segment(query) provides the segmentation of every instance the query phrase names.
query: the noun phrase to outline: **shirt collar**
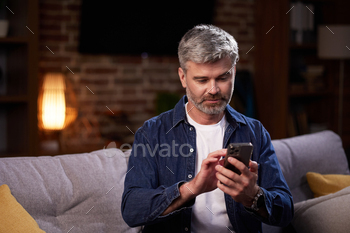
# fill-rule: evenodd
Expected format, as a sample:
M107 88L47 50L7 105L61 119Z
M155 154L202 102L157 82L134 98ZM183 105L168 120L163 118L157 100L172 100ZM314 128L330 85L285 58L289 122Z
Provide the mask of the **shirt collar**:
M179 122L184 121L187 123L186 114L186 110L185 105L188 101L188 99L186 95L184 95L176 105L174 108L173 122L173 126L177 125ZM227 105L225 111L226 115L226 119L228 123L234 126L238 123L246 124L246 121L242 115L235 110L229 105Z

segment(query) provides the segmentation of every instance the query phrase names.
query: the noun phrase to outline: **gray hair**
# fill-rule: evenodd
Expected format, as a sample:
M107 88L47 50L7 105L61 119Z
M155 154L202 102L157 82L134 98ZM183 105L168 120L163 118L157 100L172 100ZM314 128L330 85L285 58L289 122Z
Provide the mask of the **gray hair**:
M222 29L212 25L202 25L204 24L196 26L187 32L182 38L179 44L178 49L178 54L180 66L186 74L186 62L191 61L197 63L212 63L226 57L230 57L233 67L239 59L238 50L238 45L234 37Z

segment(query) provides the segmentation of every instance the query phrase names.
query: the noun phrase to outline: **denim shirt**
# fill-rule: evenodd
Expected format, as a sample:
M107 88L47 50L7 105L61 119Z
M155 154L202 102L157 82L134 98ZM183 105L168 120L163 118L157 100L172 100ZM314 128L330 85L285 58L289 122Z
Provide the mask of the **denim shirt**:
M160 216L176 198L180 196L179 187L184 183L193 179L195 175L196 153L196 129L187 122L185 106L188 97L184 96L177 104L175 108L149 120L136 132L133 146L128 165L128 170L125 179L121 208L123 217L126 223L132 227L144 225L143 232L177 232L191 232L191 212L195 199L179 209L165 216ZM280 168L269 134L259 121L243 116L227 104L225 111L228 124L224 136L223 148L227 148L229 143L237 142L251 142L254 147L251 159L259 164L257 184L262 188L265 198L265 204L269 217L265 219L244 207L241 203L235 202L230 195L225 194L225 200L228 217L236 233L245 232L262 232L261 222L278 226L286 226L292 220L294 211L292 196Z

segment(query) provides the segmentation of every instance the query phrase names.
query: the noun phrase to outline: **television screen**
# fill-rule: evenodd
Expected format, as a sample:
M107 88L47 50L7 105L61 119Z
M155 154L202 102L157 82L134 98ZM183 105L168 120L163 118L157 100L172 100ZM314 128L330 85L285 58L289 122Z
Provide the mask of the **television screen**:
M176 55L178 44L184 34L195 25L200 24L211 24L213 16L215 0L194 0L144 1L120 1L102 0L98 1L88 0L83 0L82 5L79 48L80 53L107 54L140 54L144 53L162 55Z

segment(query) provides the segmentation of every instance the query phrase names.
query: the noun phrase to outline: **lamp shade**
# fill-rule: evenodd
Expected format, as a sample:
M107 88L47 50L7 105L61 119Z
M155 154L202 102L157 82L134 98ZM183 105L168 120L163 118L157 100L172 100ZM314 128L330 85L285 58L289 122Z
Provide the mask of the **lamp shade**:
M347 48L350 48L350 25L319 25L318 30L318 57L325 59L346 59L350 58L350 50Z
M71 89L67 87L64 74L58 73L47 73L44 77L38 100L38 112L39 128L46 130L62 130L67 126L74 121L77 116L76 103L74 94Z

